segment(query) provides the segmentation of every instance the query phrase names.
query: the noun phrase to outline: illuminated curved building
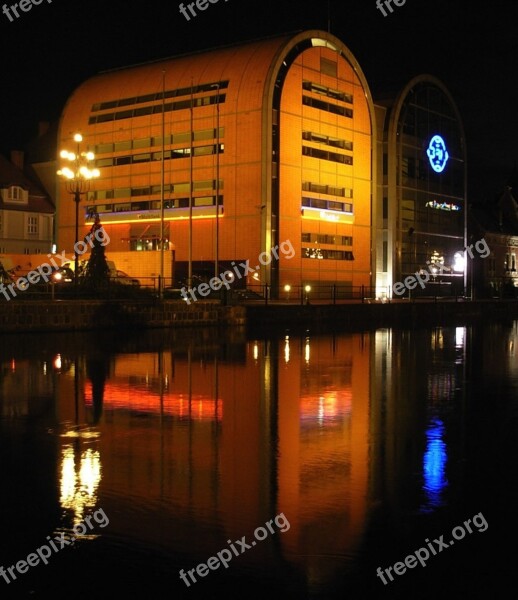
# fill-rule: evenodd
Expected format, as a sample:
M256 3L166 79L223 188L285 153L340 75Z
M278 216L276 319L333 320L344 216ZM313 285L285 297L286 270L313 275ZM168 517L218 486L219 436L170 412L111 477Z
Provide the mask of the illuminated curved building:
M111 240L106 255L133 277L172 277L174 285L187 280L190 263L195 284L228 270L234 272L233 288L269 284L274 298L286 286L311 285L313 298L318 287L326 298L335 282L343 296L364 286L375 286L377 295L393 296L393 286L420 271L430 273L426 289L413 292L444 294L461 291L466 284L466 148L462 122L456 104L443 84L431 75L420 75L391 94L376 96L375 103L359 64L345 45L332 34L315 30L206 51L102 73L85 82L72 94L63 112L58 135L58 148L70 146L74 132L81 132L87 150L94 151L100 174L80 211L80 239L90 230L89 212L98 212ZM74 206L63 186L58 190L58 249L72 253L75 229Z
M167 264L163 274L174 274L175 283L187 279L189 261L194 275L207 279L246 260L253 271L235 281L236 288L255 283L272 285L274 294L285 285L339 283L346 288L372 284L371 201L374 192L375 136L374 107L367 82L354 56L339 39L324 31L305 32L187 55L102 73L81 84L68 100L63 112L58 135L58 147L70 147L73 134L80 131L87 149L94 152L101 175L80 210L80 239L89 231L88 210L98 212L111 240L106 254L133 277L158 276L158 258L163 237ZM63 186L58 193L58 249L70 250L74 242L74 206ZM294 257L286 244L270 262L268 252L288 239L293 247Z
M466 154L465 137L459 112L449 92L439 80L429 75L421 75L411 80L398 94L387 100L376 99L379 133L383 155L378 167L378 178L376 222L376 285L379 292L392 289L393 285L418 272L427 271L429 280L424 291L418 285L416 292L445 295L462 289L465 285L466 269L464 249L466 245ZM403 295L408 295L407 288Z

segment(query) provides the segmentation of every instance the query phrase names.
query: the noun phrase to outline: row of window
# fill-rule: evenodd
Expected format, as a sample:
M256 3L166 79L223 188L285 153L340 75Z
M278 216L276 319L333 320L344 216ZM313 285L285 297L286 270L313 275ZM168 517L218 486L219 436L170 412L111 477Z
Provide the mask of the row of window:
M505 261L504 266L506 271L516 271L516 255L517 254L514 253L510 254L506 254L505 257Z
M102 167L119 166L124 165L145 163L155 161L160 161L162 158L162 151L106 158L95 159L95 166L99 168ZM218 154L218 145L220 154L224 153L224 144L210 144L212 145L200 146L192 148L194 157ZM176 149L164 151L164 160L177 159L189 157L191 152L191 147Z
M346 117L351 118L353 117L353 110L349 108L341 106L328 102L317 99L304 95L303 94L302 101L303 105L315 108L319 110L326 111L337 115Z
M326 234L308 233L301 233L301 241L308 243L315 243L333 245L338 245L353 246L353 240L352 236L330 235Z
M306 181L302 183L302 190L304 191L316 193L349 198L353 198L353 190L349 188L344 188L322 184L318 184L311 182Z
M35 235L38 234L39 228L38 226L39 222L39 218L35 216L31 217L30 215L27 219L27 234L31 235Z
M174 111L211 105L224 103L226 98L226 94L216 94L218 95L207 96L200 98L191 99L161 104L108 113L104 113L99 115L90 117L88 123L93 124L133 118L148 115Z
M4 202L24 203L28 203L28 191L19 186L9 186L11 187L1 189L1 197Z
M353 142L351 141L331 137L309 131L302 131L302 140L318 143L351 151L353 150Z
M100 215L105 214L124 212L132 212L153 211L161 210L161 200L148 200L150 201L112 203L100 205L90 205L85 208L85 216L88 217L96 213ZM164 209L168 209L189 208L190 197L174 198L164 199ZM192 199L192 207L211 206L216 206L216 195L209 196L199 196ZM223 206L223 196L219 195L219 205Z
M182 143L187 143L212 139L222 139L224 136L224 127L219 127L219 137L217 128L194 131L191 139L191 132L188 131L176 134L166 135L163 139L161 136L157 137L150 137L111 143L106 143L98 144L88 148L96 155L130 150L165 146Z
M345 102L351 104L353 103L353 98L352 94L345 93L310 81L305 80L302 84L302 88L307 91L326 96L333 99Z
M353 212L353 204L335 201L305 197L302 197L302 207L313 208L324 210L330 210L344 212L352 214Z
M39 216L27 216L26 225L26 231L28 235L37 235L39 232ZM2 232L4 223L3 220L3 214L0 210L0 232Z
M350 261L354 260L353 252L351 251L330 250L317 248L312 248L302 247L302 258L318 259L339 260L343 260Z
M94 191L89 193L88 199L91 201L146 196L157 195L161 193L161 185L155 185L151 186L146 186L131 188L128 187ZM163 185L165 194L190 192L190 182L180 182L182 183L168 184ZM201 180L199 181L193 181L192 191L211 190L216 189L216 180ZM220 180L218 189L223 190L223 180Z
M161 243L159 239L142 240L142 239L135 240L134 238L129 240L129 251L155 251L161 249ZM164 245L164 250L169 250L169 242L165 240Z
M303 155L323 160L327 160L333 162L349 165L353 165L353 157L351 156L336 153L320 149L321 148L315 148L304 146L302 148L302 153Z
M224 89L228 88L229 80L223 81L196 85L196 86L180 88L134 97L125 98L101 103L97 103L93 105L91 111L95 112L124 106L128 106L171 98L212 91L215 89Z

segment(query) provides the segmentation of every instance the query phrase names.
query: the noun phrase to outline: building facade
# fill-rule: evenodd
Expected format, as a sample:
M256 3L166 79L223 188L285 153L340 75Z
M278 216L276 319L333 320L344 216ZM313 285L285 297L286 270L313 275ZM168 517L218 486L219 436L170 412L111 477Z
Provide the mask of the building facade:
M107 255L132 276L143 278L164 274L173 286L209 279L225 271L234 272L234 287L271 286L272 296L283 295L286 286L310 286L315 297L319 289L326 298L335 284L344 297L372 286L377 297L392 297L395 283L428 270L428 282L421 294L458 294L467 288L469 261L465 251L467 244L466 149L462 120L453 98L441 81L430 75L418 75L399 90L373 99L363 72L349 49L332 34L316 30L176 57L99 74L81 85L71 96L63 112L58 133L58 149L71 146L74 133L81 132L86 150L94 152L101 175L81 204L79 239L90 229L89 214L98 213L111 239ZM74 243L74 206L62 185L58 187L58 248L70 250ZM293 252L279 252L288 243Z
M0 155L0 255L25 255L46 254L51 252L54 233L53 227L54 221L54 207L47 193L31 178L25 172L22 152L12 152L11 161Z
M61 116L57 148L71 147L74 133L81 132L86 149L96 154L95 165L101 173L81 207L79 239L83 238L90 226L88 215L97 212L112 241L107 249L108 259L122 252L130 264L122 267L133 276L143 277L157 274L157 255L164 255L175 285L187 280L191 268L193 276L206 279L250 260L248 274L241 272L234 285L269 284L274 294L288 285L342 285L345 289L371 285L375 251L371 243L372 202L376 156L374 106L367 82L355 58L340 40L325 31L307 31L296 35L279 37L103 73L83 83L70 97ZM74 205L63 186L58 188L58 248L70 251L74 243ZM289 240L294 254L278 252L269 261L266 254Z
M469 256L465 254L467 229L466 154L465 134L459 112L448 90L437 78L429 75L421 75L411 80L397 95L377 99L379 154L375 243L377 249L376 272L376 285L379 295L386 294L392 296L393 286L407 277L421 272L422 279L429 278L424 290L420 285L413 293L447 295L465 290Z

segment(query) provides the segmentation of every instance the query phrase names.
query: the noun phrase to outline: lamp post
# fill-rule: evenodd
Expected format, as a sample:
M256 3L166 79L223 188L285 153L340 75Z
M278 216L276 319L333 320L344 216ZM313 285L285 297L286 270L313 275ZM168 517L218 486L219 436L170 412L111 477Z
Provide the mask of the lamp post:
M215 228L216 226L215 241L215 270L214 275L217 279L219 268L219 190L220 168L220 158L219 154L220 144L220 109L219 105L220 101L220 81L216 84L214 84L210 87L217 88L216 109L216 137L217 141L216 148L216 221Z
M73 138L76 143L76 152L71 152L65 149L60 152L61 159L67 163L56 173L65 180L67 191L72 195L75 203L75 232L74 255L75 268L74 271L74 285L77 293L78 275L78 260L79 214L79 204L81 200L81 196L87 194L90 190L90 183L91 179L99 177L100 171L96 168L91 169L89 165L95 158L94 152L81 152L80 145L83 139L81 134L76 133Z

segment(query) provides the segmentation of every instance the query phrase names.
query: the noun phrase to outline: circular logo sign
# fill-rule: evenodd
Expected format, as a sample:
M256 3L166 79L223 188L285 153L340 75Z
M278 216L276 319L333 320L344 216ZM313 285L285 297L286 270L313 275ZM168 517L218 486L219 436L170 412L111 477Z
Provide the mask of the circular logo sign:
M444 140L440 135L434 135L430 141L427 151L427 155L434 171L440 174L444 170L449 157Z

